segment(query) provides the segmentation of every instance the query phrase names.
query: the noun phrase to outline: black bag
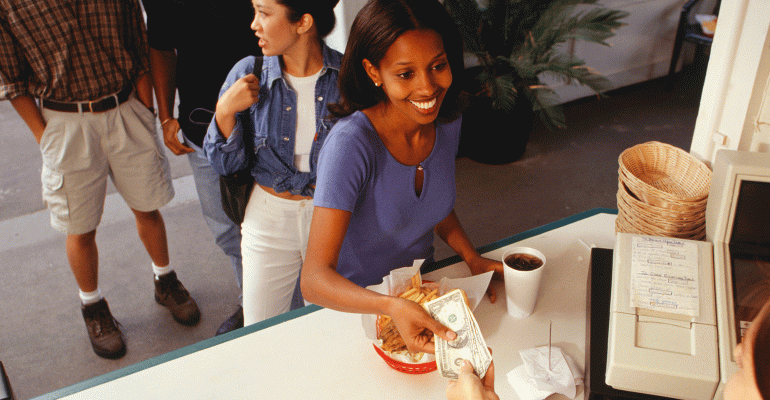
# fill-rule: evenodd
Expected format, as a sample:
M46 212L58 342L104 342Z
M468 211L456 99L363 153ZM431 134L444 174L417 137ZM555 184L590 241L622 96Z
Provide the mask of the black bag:
M220 177L220 190L223 209L225 213L235 224L240 225L243 221L246 209L253 186L255 182L251 174L252 167L251 156L248 152L251 147L252 138L244 136L244 143L247 150L247 158L249 161L247 167L232 174ZM261 76L262 62L263 60L261 56L257 56L255 62L253 72L258 78Z

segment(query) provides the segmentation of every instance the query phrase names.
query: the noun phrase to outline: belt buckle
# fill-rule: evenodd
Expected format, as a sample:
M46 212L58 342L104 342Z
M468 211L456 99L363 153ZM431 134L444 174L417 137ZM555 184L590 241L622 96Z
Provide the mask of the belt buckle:
M88 101L87 106L88 104L88 110L85 111L87 112L96 112L93 109L92 104L96 102L97 101Z

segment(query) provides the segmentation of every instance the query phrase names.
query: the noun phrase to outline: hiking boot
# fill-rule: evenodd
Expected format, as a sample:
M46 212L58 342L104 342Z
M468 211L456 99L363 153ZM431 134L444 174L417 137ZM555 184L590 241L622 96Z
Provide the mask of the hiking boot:
M86 325L93 351L100 357L111 359L117 359L122 357L126 351L126 347L121 332L118 328L119 324L113 317L108 307L106 300L103 298L97 302L89 305L81 305L82 314Z
M243 310L242 306L239 306L236 312L225 321L221 324L216 333L216 336L221 335L227 333L244 326L244 319Z
M200 318L200 311L195 301L177 278L176 271L154 278L155 290L155 299L157 303L166 307L170 310L175 321L181 324L190 326L197 324Z

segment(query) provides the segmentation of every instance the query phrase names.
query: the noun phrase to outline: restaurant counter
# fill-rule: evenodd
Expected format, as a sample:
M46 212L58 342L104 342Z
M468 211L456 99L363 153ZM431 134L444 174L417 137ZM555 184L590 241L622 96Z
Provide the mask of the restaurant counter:
M413 375L395 371L377 355L370 340L364 336L361 315L339 312L312 305L85 381L42 396L38 399L313 399L446 399L447 380L437 372ZM586 345L586 283L590 258L590 247L614 248L616 209L594 209L490 244L479 249L487 258L500 259L506 248L521 245L535 248L543 252L547 260L537 305L533 314L527 318L515 319L507 314L503 281L493 281L499 299L493 305L486 296L474 312L487 345L492 349L495 368L495 389L501 399L519 399L505 375L521 364L520 350L548 344L549 322L552 322L552 343L584 368ZM468 276L467 266L456 256L434 263L425 279ZM584 389L581 385L576 399L584 399ZM567 399L561 395L553 395L548 399Z

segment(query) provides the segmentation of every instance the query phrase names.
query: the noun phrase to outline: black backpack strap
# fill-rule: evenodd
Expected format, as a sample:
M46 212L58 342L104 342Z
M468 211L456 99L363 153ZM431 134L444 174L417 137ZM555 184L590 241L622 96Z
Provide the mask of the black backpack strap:
M261 72L263 63L263 57L261 56L255 56L255 61L253 69L253 74L258 78L262 77L261 76Z

